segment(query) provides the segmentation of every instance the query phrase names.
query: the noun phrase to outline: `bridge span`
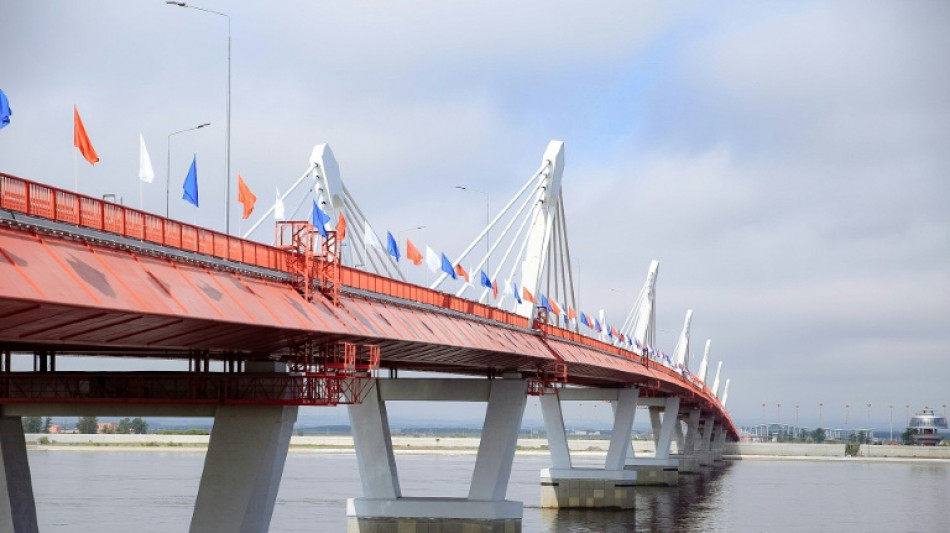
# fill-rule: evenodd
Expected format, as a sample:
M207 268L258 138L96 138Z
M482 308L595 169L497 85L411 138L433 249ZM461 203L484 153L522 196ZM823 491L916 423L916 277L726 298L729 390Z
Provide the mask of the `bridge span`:
M678 475L715 463L725 441L739 437L717 386L705 385L708 348L698 375L689 372L689 317L673 360L652 348L654 265L625 328L627 343L581 334L575 317L551 316L550 305L521 304L508 309L476 299L412 284L393 276L349 266L341 248L342 227L320 233L311 221L279 221L274 245L261 244L0 173L0 449L6 474L0 486L0 531L37 531L36 516L20 417L31 415L111 414L165 416L213 416L215 421L190 530L195 531L267 531L298 406L348 405L364 493L348 502L352 531L412 531L439 519L450 530L474 526L486 531L520 530L521 504L504 498L527 395L540 397L553 464L540 475L543 506L630 508L636 484L675 484ZM486 418L468 498L449 500L403 496L399 486L386 413L386 401L487 401ZM616 417L610 447L603 468L574 468L567 445L560 402L610 400ZM56 369L56 359L65 355L187 360L187 372L69 372ZM629 439L638 406L648 408L658 452L653 457L634 457ZM545 239L528 235L522 248L542 247L538 275L521 274L520 280L538 290L545 257L559 223L552 209ZM549 191L559 188L563 146L551 144L538 174ZM332 153L324 146L306 175L334 189ZM399 377L411 370L451 374L451 379ZM33 371L14 371L13 359L32 356ZM344 199L337 204L353 218L357 211ZM560 197L542 197L542 201L559 206ZM211 371L212 361L219 361L223 371Z

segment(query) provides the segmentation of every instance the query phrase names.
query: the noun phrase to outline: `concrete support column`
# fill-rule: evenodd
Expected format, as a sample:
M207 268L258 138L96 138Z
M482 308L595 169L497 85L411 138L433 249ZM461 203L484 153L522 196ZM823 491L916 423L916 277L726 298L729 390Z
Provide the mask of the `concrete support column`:
M351 428L354 438L354 445L357 457L364 497L374 499L393 499L401 497L398 475L392 447L392 441L385 403L380 396L380 389L377 381L361 403L347 406Z
M686 416L686 431L683 448L679 448L679 452L677 456L679 471L680 474L687 473L696 473L700 472L700 461L698 453L698 447L701 441L700 429L701 411L697 407L689 411Z
M712 456L712 439L715 427L715 418L711 415L704 419L699 447L700 466L708 466L712 464L714 460Z
M571 469L572 465L563 418L560 399L557 395L541 395L539 398L548 441L552 464L552 468L559 469Z
M4 474L0 480L0 531L15 533L35 533L39 532L32 486L31 475L28 462L24 432L21 417L0 417L0 457Z
M698 450L698 446L700 439L700 419L701 413L699 409L693 409L688 414L686 422L687 428L685 439L685 448L681 453L685 455L694 453Z
M657 406L651 406L649 408L649 412L652 434L655 448L659 454L659 443L661 427L661 417L660 415L665 409Z
M469 495L469 500L487 500L500 501L505 499L513 461L517 445L518 435L527 398L527 384L525 380L493 380L474 470Z
M655 455L657 459L669 459L671 448L672 440L674 436L674 430L679 427L678 411L680 401L679 397L670 397L666 399L666 405L664 408L664 413L656 443L656 453Z
M683 430L683 426L680 420L679 415L676 416L677 420L675 424L674 431L675 440L677 445L677 453L682 455L686 453L685 435Z
M613 403L614 413L614 424L605 464L605 470L622 470L628 456L632 453L631 437L632 429L636 412L639 389L635 387L628 389L624 389L618 392L618 401Z
M275 501L297 412L297 407L271 406L222 406L217 409L190 528L191 533L229 531L247 533L268 531Z

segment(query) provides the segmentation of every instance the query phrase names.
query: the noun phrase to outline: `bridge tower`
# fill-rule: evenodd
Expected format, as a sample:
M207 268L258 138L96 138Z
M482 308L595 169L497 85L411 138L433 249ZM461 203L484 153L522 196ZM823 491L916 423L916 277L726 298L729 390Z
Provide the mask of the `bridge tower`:
M623 326L623 331L629 331L636 340L649 346L655 346L655 300L656 294L655 289L658 273L659 264L658 260L652 260L648 270L647 277Z
M711 344L711 339L707 339L706 343L703 358L699 370L697 374L699 378L703 383L705 387L707 376L708 364L708 360Z
M674 364L684 369L688 369L690 361L690 334L691 322L693 314L693 309L688 309L686 315L683 328L674 349L673 358Z

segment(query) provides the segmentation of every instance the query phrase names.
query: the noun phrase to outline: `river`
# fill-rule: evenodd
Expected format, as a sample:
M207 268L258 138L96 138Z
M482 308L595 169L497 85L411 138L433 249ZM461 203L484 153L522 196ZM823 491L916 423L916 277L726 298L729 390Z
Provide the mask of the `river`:
M546 456L517 456L507 497L525 502L523 525L524 532L725 531L733 532L794 531L929 532L950 531L950 515L947 511L950 463L942 461L898 461L870 462L855 460L793 461L775 460L727 461L723 467L700 475L682 475L678 488L638 488L635 511L556 511L539 509L538 471L549 463ZM204 456L201 451L62 451L30 450L29 455L41 532L187 532ZM335 454L292 452L288 457L271 527L272 532L341 532L346 531L345 498L361 494L356 457L350 453ZM474 461L472 455L398 455L397 460L404 494L424 496L465 496Z

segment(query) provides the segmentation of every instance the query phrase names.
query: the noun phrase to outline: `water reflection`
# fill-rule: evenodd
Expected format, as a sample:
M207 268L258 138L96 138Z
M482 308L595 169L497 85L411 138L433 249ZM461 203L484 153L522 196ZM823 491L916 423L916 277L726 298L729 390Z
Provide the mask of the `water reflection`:
M636 487L635 509L626 511L610 510L562 509L540 509L540 525L542 531L561 533L651 531L663 532L672 531L708 531L715 528L714 519L721 511L724 495L725 481L730 474L731 463L722 463L721 465L695 474L680 474L678 487Z

